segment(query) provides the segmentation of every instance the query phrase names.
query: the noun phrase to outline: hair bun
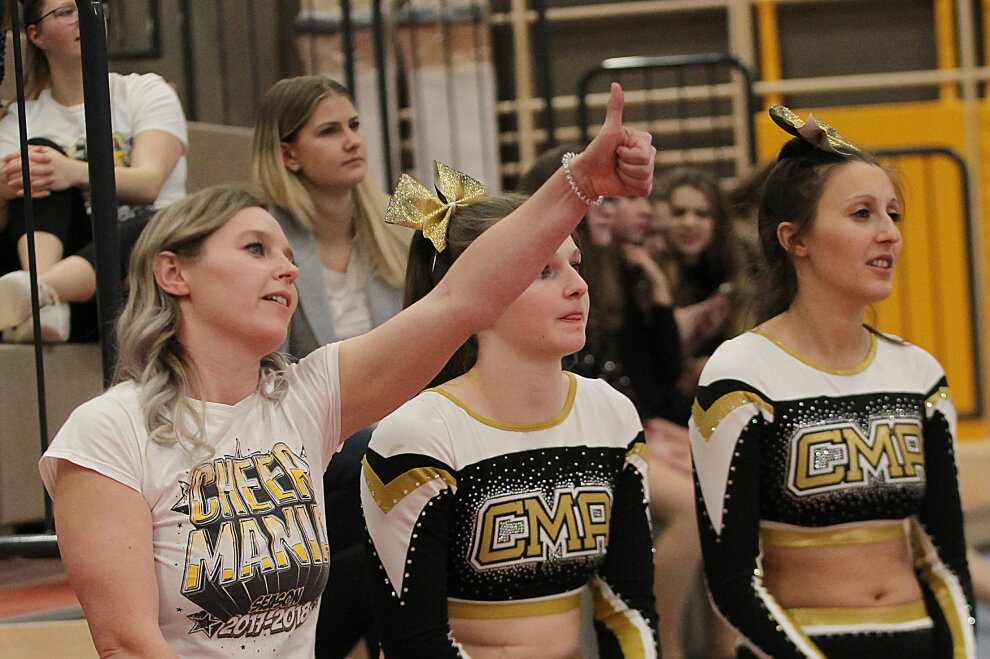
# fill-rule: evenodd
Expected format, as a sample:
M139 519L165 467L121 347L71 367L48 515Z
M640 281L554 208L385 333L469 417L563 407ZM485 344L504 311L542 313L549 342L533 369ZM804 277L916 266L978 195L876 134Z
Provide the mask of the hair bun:
M800 137L796 137L789 140L784 144L779 153L777 159L779 161L786 159L799 158L811 155L817 155L817 153L825 153L814 145Z

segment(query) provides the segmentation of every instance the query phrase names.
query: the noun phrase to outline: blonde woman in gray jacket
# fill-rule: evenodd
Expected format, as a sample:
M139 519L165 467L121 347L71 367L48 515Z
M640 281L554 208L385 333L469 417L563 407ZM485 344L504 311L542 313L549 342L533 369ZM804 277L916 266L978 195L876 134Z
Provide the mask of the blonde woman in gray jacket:
M280 80L266 93L255 128L252 163L253 178L290 243L300 272L296 284L300 301L290 323L286 351L300 359L322 345L363 334L400 312L410 230L382 222L389 198L367 177L367 150L358 113L346 87L319 74ZM360 464L370 437L370 427L350 437L324 474L328 529L335 551L335 561L345 569L335 570L322 600L317 643L320 657L343 657L363 637L372 646L370 602L368 598L359 491Z
M318 74L281 80L270 89L263 102L255 129L252 163L252 178L267 200L291 244L300 270L299 282L300 304L290 326L288 352L300 358L323 344L361 334L381 324L401 309L402 290L410 231L381 222L389 199L367 176L367 150L358 113L345 86Z

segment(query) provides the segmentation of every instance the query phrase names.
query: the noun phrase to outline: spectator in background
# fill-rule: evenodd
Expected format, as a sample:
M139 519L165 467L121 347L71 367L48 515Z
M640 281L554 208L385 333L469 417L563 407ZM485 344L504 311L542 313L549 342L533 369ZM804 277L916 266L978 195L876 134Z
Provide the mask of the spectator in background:
M667 191L670 209L667 237L668 249L663 265L671 284L674 303L678 308L677 316L684 357L684 367L676 389L679 398L673 415L667 418L686 425L700 372L707 358L721 342L751 325L751 288L738 243L735 238L724 195L717 178L707 171L692 167L680 167L663 175L663 189Z
M660 196L662 192L662 179L654 188L651 198L652 213L649 219L642 243L650 255L658 264L662 263L668 248L667 233L669 229L670 217L670 207L669 200Z
M615 200L606 198L600 205L589 207L588 212L585 217L586 232L589 244L596 248L607 248L612 242L617 210Z
M290 242L300 274L296 284L300 301L290 323L287 349L295 357L300 359L322 345L366 333L402 310L402 289L410 230L383 222L388 197L368 177L367 150L358 115L346 87L321 75L288 78L275 84L264 97L255 129L251 174ZM339 570L333 570L321 608L316 642L319 657L344 657L363 636L371 649L378 645L373 633L359 494L360 463L372 433L365 428L347 440L324 474L329 538Z
M88 202L89 188L79 26L76 4L70 0L26 0L23 4L23 23L26 31L25 106L35 228L35 249L40 285L42 339L46 341L97 340L98 334L94 305L74 305L72 322L66 302L87 302L94 298L96 283ZM182 198L185 193L187 131L182 109L175 91L157 74L109 74L110 106L116 165L115 172L122 261L120 267L123 281L130 249L153 212ZM0 122L0 247L0 268L7 272L0 280L0 325L5 341L28 342L33 340L25 224L17 104L9 103Z
M708 313L705 303L679 309L674 306L672 279L662 267L668 252L657 253L657 243L668 244L667 236L669 217L657 216L657 206L664 212L664 199L625 198L618 200L614 236L625 303L622 329L616 334L624 371L639 402L651 462L650 481L651 516L657 523L654 533L654 589L664 656L677 659L687 656L687 608L692 595L698 593L701 553L696 527L690 455L686 426L681 418L683 398L677 387L684 369L682 337L692 335L691 327L704 321ZM703 645L706 656L721 656L735 639L714 615L706 617Z
M669 278L643 244L653 219L653 208L650 200L643 198L622 198L616 200L616 213L613 248L619 259L619 277L624 297L623 304L624 314L617 340L624 372L630 380L640 414L644 419L670 418L672 411L670 405L674 388L682 368L681 352Z
M627 244L642 245L653 216L653 208L650 200L639 197L616 199L616 217L613 235L618 244Z
M299 358L325 343L363 333L387 320L400 310L410 231L382 222L388 198L368 175L367 150L359 115L345 86L323 76L313 75L280 80L266 94L256 123L252 159L252 179L267 197L294 250L300 269L300 306L291 323L288 350Z

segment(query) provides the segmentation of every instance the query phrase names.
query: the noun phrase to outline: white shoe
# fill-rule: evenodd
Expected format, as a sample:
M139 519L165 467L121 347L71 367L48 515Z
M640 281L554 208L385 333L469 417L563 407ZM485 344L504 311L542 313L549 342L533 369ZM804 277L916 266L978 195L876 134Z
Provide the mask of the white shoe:
M70 310L67 304L59 302L41 307L39 314L41 331L41 343L62 343L68 340L70 332ZM3 330L3 341L7 343L34 343L34 330L33 319L29 316L26 320L14 327Z
M0 277L0 328L4 329L3 338L4 342L29 343L33 341L33 325L31 317L31 295L30 276L27 271L15 271ZM63 342L67 340L69 332L69 307L60 301L53 288L39 281L39 297L42 338L43 342Z

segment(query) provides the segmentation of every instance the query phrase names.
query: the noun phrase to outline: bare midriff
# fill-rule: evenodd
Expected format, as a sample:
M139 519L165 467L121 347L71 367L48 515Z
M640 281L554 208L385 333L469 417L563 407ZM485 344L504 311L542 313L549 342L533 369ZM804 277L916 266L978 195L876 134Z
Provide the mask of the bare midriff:
M475 659L529 659L536 657L551 659L580 659L580 608L565 612L533 617L494 619L451 618L450 623L454 638L463 646L468 655Z
M913 568L913 559L906 537L851 544L793 546L775 545L763 542L763 583L780 605L786 608L831 608L892 606L913 603L922 599L922 593Z

